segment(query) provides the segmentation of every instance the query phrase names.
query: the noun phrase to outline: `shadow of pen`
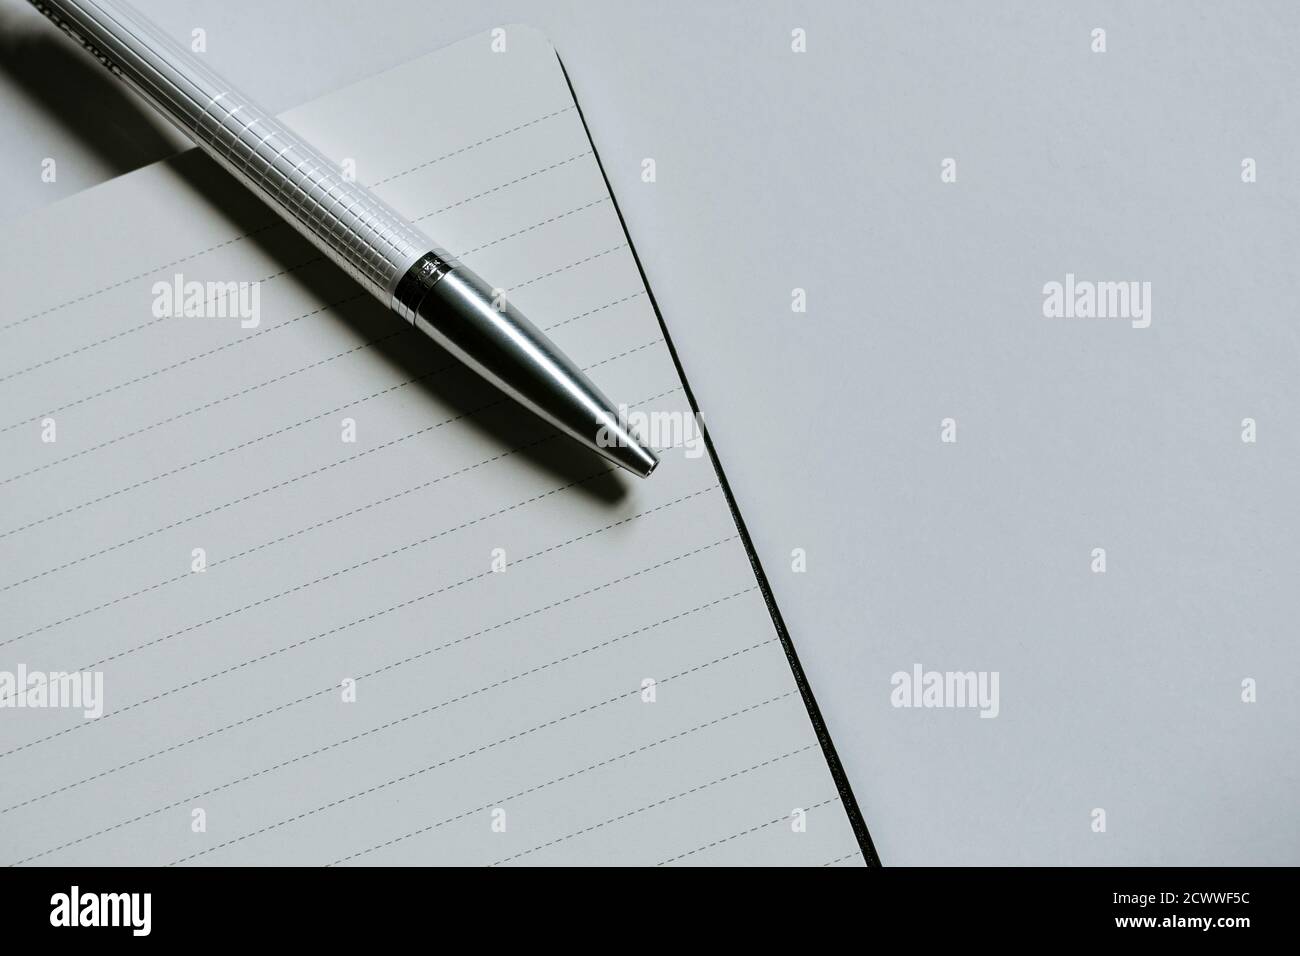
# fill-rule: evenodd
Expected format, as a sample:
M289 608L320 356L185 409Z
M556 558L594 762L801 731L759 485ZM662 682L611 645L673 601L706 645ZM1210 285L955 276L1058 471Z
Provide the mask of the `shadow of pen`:
M86 147L105 166L106 178L121 174L175 154L189 145L187 140L152 110L144 106L127 87L96 63L70 39L63 36L34 10L0 10L0 79L39 106L41 110Z

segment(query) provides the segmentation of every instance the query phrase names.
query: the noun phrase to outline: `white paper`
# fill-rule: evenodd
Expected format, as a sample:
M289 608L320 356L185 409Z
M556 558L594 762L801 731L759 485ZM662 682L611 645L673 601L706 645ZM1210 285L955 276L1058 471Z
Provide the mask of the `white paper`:
M102 675L102 717L27 694L0 708L0 863L159 864L826 863L862 857L708 455L697 442L669 449L651 481L625 477L512 405L402 324L204 158L193 151L59 203L9 229L1 241L0 394L0 674L70 672ZM659 425L688 425L689 406L554 51L530 28L507 27L505 53L481 35L321 99L286 119L504 292L616 401L661 414ZM257 281L256 315L166 315L163 285Z

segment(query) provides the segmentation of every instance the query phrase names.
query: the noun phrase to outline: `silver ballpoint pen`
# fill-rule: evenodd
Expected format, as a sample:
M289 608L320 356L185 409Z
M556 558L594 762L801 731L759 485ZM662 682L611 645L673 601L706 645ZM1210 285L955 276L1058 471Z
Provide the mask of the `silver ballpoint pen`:
M494 385L574 439L640 477L649 476L659 459L627 429L625 421L579 368L487 283L439 247L417 227L262 110L136 12L122 4L97 0L31 0L34 6L120 78L372 294Z

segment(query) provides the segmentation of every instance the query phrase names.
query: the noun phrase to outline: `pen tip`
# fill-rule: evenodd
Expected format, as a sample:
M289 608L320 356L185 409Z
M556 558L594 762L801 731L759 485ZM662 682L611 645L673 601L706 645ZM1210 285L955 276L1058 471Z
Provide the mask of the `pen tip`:
M610 415L598 433L598 437L593 446L595 450L607 459L641 478L648 478L658 466L660 459L654 451L642 444L634 434Z

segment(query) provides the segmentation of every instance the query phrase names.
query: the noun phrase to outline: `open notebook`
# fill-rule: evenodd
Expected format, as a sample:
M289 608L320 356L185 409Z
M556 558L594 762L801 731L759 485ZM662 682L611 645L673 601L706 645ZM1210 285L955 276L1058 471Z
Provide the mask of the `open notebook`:
M0 488L0 671L28 692L0 709L0 862L8 864L850 864L868 859L868 839L712 456L693 431L692 406L562 68L547 41L528 27L507 27L504 53L479 36L335 93L287 115L291 124L505 292L614 398L651 413L649 439L676 442L651 481L627 478L510 404L388 313L196 151L119 178L10 227L0 242ZM190 282L202 283L204 317L183 315ZM57 680L34 691L51 671L84 674L83 687ZM102 716L87 718L85 704L102 678ZM253 282L230 295L205 283ZM417 91L454 90L430 104Z

